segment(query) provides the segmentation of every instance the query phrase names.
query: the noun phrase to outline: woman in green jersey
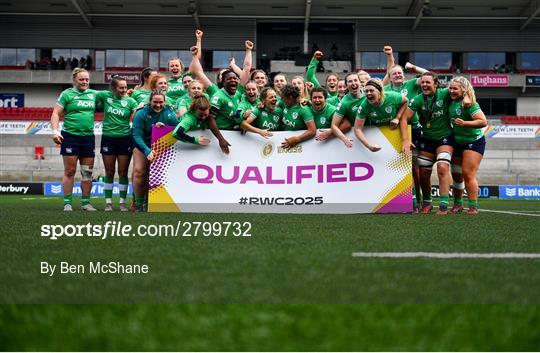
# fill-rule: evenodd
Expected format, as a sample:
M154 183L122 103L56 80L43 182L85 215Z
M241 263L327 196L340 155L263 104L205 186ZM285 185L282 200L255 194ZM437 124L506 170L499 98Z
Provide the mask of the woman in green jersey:
M179 118L181 117L188 111L193 99L200 96L204 95L209 100L208 94L204 93L204 88L202 83L198 80L192 80L188 86L188 94L179 99L176 104L174 109L176 113Z
M198 96L193 99L189 107L189 109L182 117L182 119L173 132L172 136L177 139L184 142L206 146L210 143L210 140L202 135L197 137L188 135L187 132L198 129L204 124L209 115L210 109L210 102L205 96Z
M94 118L96 102L96 91L89 89L89 74L86 69L76 68L72 72L73 87L63 91L57 101L51 116L51 125L54 143L61 145L61 153L63 157L64 171L63 179L64 205L64 211L72 211L72 193L77 165L79 161L81 171L82 211L97 211L90 203L90 196L95 153ZM60 116L64 115L64 121L62 132L58 132Z
M364 124L379 126L384 125L389 125L391 129L395 129L400 125L402 139L408 139L408 129L407 124L400 124L401 117L406 109L408 103L408 99L400 94L395 92L385 92L381 80L377 79L371 79L366 83L365 90L366 99L360 105L357 111L354 127L354 131L356 136L361 143L372 152L380 151L381 147L370 143L362 132Z
M103 131L102 135L100 152L102 156L105 172L104 189L106 202L105 211L112 211L112 195L114 178L116 166L118 162L119 190L120 196L119 205L120 211L128 211L125 202L129 182L128 177L128 171L132 153L132 144L130 134L130 119L138 105L136 101L127 95L127 83L125 79L118 76L112 78L110 86L110 90L97 92L98 101L103 105L104 109Z
M130 96L138 102L139 108L143 106L148 102L148 99L151 93L151 89L150 82L152 76L157 74L157 71L151 68L147 67L148 68L143 69L140 76L140 84L131 92ZM128 93L129 95L129 90Z
M257 106L254 110L250 112L250 116L245 120L241 122L241 128L247 131L259 134L264 138L274 135L270 132L280 130L282 115L283 114L281 109L277 104L277 95L274 89L270 87L266 87L261 91L260 96L262 107Z
M281 99L284 104L282 123L282 131L288 131L307 130L298 136L292 136L286 139L281 145L284 148L289 148L309 139L313 138L316 134L316 127L311 109L300 104L300 93L297 87L290 84L283 86Z
M463 189L467 189L469 204L468 214L474 215L478 213L478 183L476 179L476 175L485 150L486 141L482 129L483 127L487 126L487 120L476 100L474 89L469 81L463 77L454 77L450 83L449 90L452 101L449 108L449 115L455 140L454 149L454 153L452 157L452 174L454 181L454 205L450 212L457 213L463 209L462 202ZM471 105L467 107L463 107L462 102L465 96L471 101Z

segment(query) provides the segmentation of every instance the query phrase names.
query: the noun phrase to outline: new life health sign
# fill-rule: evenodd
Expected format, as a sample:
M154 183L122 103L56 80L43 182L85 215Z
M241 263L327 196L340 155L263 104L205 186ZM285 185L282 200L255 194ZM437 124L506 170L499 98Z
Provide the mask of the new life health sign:
M499 198L506 199L540 199L540 185L500 185L499 188Z

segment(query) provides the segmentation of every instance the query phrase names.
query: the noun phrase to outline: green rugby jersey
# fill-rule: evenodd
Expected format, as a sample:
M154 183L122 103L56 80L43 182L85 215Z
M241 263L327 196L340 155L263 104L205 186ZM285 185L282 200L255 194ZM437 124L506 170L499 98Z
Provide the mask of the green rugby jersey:
M282 129L284 131L292 131L303 130L307 129L306 122L314 120L314 118L310 108L300 105L298 103L290 107L283 108Z
M244 91L239 85L234 95L231 95L223 88L217 91L211 98L211 110L215 115L216 124L220 130L231 130L239 123L235 117L235 114L239 104L240 99Z
M460 144L465 144L473 142L479 139L483 136L482 128L471 128L462 126L458 126L453 124L454 120L460 118L466 121L472 121L474 115L482 111L478 103L476 103L467 108L461 106L462 102L461 101L457 102L452 102L450 105L449 112L450 120L452 123L452 129L454 136L456 142Z
M341 117L347 119L353 126L356 116L357 110L360 105L365 98L363 94L359 97L355 97L348 93L343 97L336 107L336 114Z
M103 135L113 137L124 137L130 135L130 118L138 105L134 99L130 97L116 97L111 91L107 90L105 91L98 91L97 94L98 99L104 107Z
M429 97L425 100L423 94L420 94L413 98L409 103L409 108L413 111L418 113L420 124L421 124L424 138L431 140L440 140L448 136L452 133L449 116L449 106L451 101L448 89L441 89L437 89L434 97Z
M380 105L373 105L369 103L367 99L363 101L358 109L356 119L364 119L366 125L389 125L390 121L394 119L401 106L403 98L401 94L396 92L386 92L383 100Z
M273 111L266 108L261 108L257 107L252 111L250 116L254 118L253 125L261 129L265 129L271 131L277 131L281 130L281 123L283 116L283 112L280 107L276 107Z
M323 109L319 110L320 111L315 110L313 106L311 106L311 111L314 117L315 123L317 128L319 129L323 129L330 128L333 116L336 110L336 107L327 103Z
M89 136L94 134L94 118L97 96L97 91L90 89L81 92L72 87L63 91L57 100L57 104L63 107L64 111L64 117L63 130L71 134L81 136Z
M404 82L402 86L398 87L394 87L391 83L385 86L384 87L385 92L397 92L406 97L410 101L416 96L421 93L421 87L418 83L418 79L416 78ZM410 124L413 129L416 129L420 128L420 122L419 124L418 114L415 112L411 119Z
M174 105L181 98L188 93L187 92L187 91L183 84L182 79L183 81L183 77L182 75L176 78L172 77L169 78L169 84L166 95L167 95L173 104Z

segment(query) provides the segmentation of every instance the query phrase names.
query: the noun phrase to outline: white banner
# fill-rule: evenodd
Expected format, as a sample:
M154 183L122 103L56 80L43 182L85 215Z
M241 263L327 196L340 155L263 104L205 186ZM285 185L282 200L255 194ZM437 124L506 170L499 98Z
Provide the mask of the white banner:
M399 152L401 145L400 132L386 127L367 127L364 132L370 141L382 147L379 152L369 152L351 133L347 135L355 141L352 149L347 148L336 137L322 143L312 139L290 149L280 148L281 143L286 137L297 135L302 132L276 132L267 140L256 134L227 131L221 132L231 145L229 155L224 155L210 131L196 131L191 133L208 136L212 142L208 147L179 142L172 138L170 126L153 130L153 148L158 158L151 164L150 177L149 210L156 212L201 212L290 213L383 213L412 211L412 195L411 158Z
M540 125L530 124L532 125L488 125L484 130L484 135L488 138L523 138L532 139L540 137Z
M52 132L50 121L0 121L0 134L10 134L33 135L50 135ZM94 131L95 135L102 135L102 122L94 122ZM63 121L60 121L59 126L59 130L61 130L63 126Z

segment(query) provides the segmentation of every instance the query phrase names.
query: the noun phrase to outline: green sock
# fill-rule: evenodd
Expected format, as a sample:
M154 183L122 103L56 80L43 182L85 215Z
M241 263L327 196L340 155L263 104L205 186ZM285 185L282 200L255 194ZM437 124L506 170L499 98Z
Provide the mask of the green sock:
M448 206L449 202L449 196L447 195L441 195L440 198L440 205L444 205Z
M135 205L138 206L142 206L144 204L145 200L145 198L143 197L135 197Z
M416 191L414 187L412 189L412 195L413 207L416 207L418 203L417 200Z
M469 199L468 202L469 208L474 207L474 208L478 208L478 200L473 200Z
M90 203L90 196L82 196L82 205L86 205Z
M119 181L119 194L120 198L125 199L127 196L127 192L129 183L129 179L127 178L120 178Z
M112 198L113 186L114 178L112 178L105 176L104 179L105 188L104 192L105 196L106 199L110 199Z
M64 204L72 204L72 194L68 194L70 195L64 195Z
M458 198L454 197L454 206L462 206L463 202L463 198L462 197Z

